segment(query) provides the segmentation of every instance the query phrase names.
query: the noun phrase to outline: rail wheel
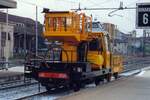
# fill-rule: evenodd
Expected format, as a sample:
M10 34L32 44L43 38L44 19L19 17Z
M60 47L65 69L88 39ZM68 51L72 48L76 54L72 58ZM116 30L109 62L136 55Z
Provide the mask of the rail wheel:
M118 79L118 73L114 73L113 75L115 79Z
M72 87L75 92L79 91L81 87L81 86L80 82L76 82L72 84Z
M45 87L47 91L51 91L52 87L46 86Z
M98 86L103 79L102 79L98 77L96 77L95 80L95 85Z
M110 73L108 74L106 74L106 79L108 83L109 81L110 83L111 79L112 74Z
M58 88L55 87L54 89L54 86L48 85L49 84L45 85L46 90L49 92L53 91L54 90Z

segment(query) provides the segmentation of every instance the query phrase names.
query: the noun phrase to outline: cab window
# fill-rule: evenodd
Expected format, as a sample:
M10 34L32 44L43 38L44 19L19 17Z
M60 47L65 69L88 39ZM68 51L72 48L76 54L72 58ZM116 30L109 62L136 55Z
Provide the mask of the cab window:
M89 44L89 50L92 51L102 51L102 48L100 40L101 41L100 39L94 39L90 41Z

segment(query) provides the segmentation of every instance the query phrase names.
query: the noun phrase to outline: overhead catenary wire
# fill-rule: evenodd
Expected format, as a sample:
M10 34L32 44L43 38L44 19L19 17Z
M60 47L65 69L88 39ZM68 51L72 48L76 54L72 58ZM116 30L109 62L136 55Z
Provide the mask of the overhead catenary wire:
M87 7L83 8L79 7L78 9L70 9L73 10L77 10L75 11L80 10L115 10L113 11L112 12L112 13L117 11L118 10L123 10L132 9L136 9L136 7L126 7L128 6L124 7L123 6L123 2L120 2L120 7L91 7L85 8ZM130 6L133 2L130 4L129 4ZM136 2L138 1L133 1ZM106 0L106 1L107 1L108 0Z
M90 10L88 11L92 10L90 11L95 10L109 10L107 11L111 10L109 11L114 10L119 9L116 7L105 7L107 8L103 7L105 8L99 7L97 7L93 8L95 7L91 8L81 8L80 6L80 10L88 10L86 11ZM27 1L21 0L16 0L18 1L29 5L41 7L39 8L47 8L49 7L45 7L41 5L32 3ZM133 2L128 4L127 6L121 9L118 10L129 10L132 9L130 10L134 9L133 10L137 8L135 7L128 7L131 5L135 2L139 1L141 0L137 0ZM66 2L74 4L79 2L79 0L75 1L71 1L63 0ZM110 1L106 0L101 3L102 4L108 1L108 2L113 0L108 0ZM79 10L77 9L70 9L73 10ZM95 3L94 1L93 5ZM52 10L54 9L49 9ZM82 0L82 2L83 2L83 1ZM92 2L92 1L91 0L91 2Z
M116 11L119 11L119 10L135 10L136 9L136 7L130 7L129 6L127 7L126 5L124 8L123 5L122 6L120 5L120 7L107 7L107 8L103 8L101 7L101 8L82 8L80 7L80 9L72 9L72 10L89 10L90 11L90 10L110 10L112 12L108 13L108 15L109 17L112 17L113 15L117 15L117 16L124 17L122 15L118 15L118 14L112 14L115 13ZM127 33L129 32L125 29L124 28L120 28L123 30ZM131 5L130 3L129 5ZM133 2L132 3L133 4ZM134 1L135 2L135 1ZM137 2L137 1L136 2ZM112 11L111 10L112 10Z
M117 8L113 7L115 8L80 8L80 10L114 10L118 9L121 10L132 9L136 9L136 7L125 7L121 9L120 9L116 7ZM70 9L73 10L79 10L77 9Z

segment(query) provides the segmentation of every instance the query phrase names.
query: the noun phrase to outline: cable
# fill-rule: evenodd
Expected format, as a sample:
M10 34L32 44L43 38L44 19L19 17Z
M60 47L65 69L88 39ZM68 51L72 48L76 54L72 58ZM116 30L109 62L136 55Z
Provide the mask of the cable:
M119 9L119 8L80 8L80 10L114 10ZM136 7L132 7L128 8L130 7L124 7L126 8L121 8L125 10L128 9L136 9ZM79 10L77 9L70 9L73 10ZM120 9L120 10L121 10L122 9Z

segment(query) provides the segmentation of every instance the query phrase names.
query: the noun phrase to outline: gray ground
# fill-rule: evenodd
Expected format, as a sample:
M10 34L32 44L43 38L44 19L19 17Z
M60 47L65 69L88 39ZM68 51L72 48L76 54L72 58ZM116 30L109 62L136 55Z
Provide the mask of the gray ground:
M90 88L82 90L76 93L74 93L68 96L65 96L61 98L58 99L61 100L150 100L150 70L146 71L142 71L140 74L133 77L123 79L99 86L96 88Z

